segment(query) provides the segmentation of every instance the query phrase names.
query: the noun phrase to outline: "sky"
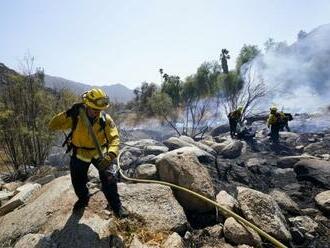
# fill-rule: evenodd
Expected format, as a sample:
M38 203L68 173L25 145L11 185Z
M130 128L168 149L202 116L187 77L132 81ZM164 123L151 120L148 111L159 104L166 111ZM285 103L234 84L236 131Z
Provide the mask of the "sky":
M120 83L131 89L140 86L143 81L161 84L159 69L163 68L165 73L172 75L179 75L182 79L196 72L197 68L205 61L219 60L219 55L222 48L227 48L231 55L229 66L234 67L236 58L243 44L258 45L260 49L268 38L272 38L276 41L287 41L288 45L296 40L297 33L301 30L308 32L322 24L330 23L330 1L326 0L163 0L129 0L123 1L101 0L0 0L0 62L19 71L19 64L28 53L35 58L35 65L43 68L46 74L61 77L78 82L96 85L108 85Z

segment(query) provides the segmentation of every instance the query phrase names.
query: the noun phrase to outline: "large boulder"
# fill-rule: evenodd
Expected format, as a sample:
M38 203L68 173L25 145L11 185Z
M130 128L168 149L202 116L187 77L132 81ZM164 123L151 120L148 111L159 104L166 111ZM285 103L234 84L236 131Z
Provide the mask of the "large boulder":
M141 140L133 141L129 141L125 142L125 145L129 147L133 147L138 148L143 150L146 147L152 145L150 146L155 145L162 145L157 140L149 139L139 139Z
M285 241L291 240L291 235L287 227L285 219L279 207L273 198L270 196L261 192L249 188L241 187L237 187L238 195L237 199L240 205L242 212L246 219L250 221L269 234L280 240Z
M318 142L307 145L304 149L304 152L313 155L320 155L328 153L330 149L330 147L327 143L323 142Z
M203 150L213 155L214 157L216 154L216 152L211 147L207 145L202 143L203 142L198 142L194 141L191 137L185 136L180 136L179 139L180 139L199 148L202 150Z
M329 189L330 189L330 162L328 161L321 160L317 159L306 159L298 162L294 165L294 169L297 174L298 181L299 179L312 181L314 183L318 184L323 187Z
M323 210L329 213L330 213L330 190L328 190L320 193L315 196L315 200L318 206Z
M173 150L178 149L184 147L191 147L195 146L187 142L182 139L175 137L170 137L170 138L166 140L163 142L165 146L166 145L169 149L169 150Z
M303 159L313 159L317 158L306 154L302 154L304 155L294 156L288 156L280 157L277 161L277 166L280 168L293 168L294 164L298 162Z
M39 196L31 203L19 209L9 213L4 216L0 218L0 244L8 244L13 241L29 233L36 233L48 222L56 208L56 205L61 203L65 205L65 201L63 200L65 192L72 191L71 198L74 198L74 194L71 185L71 181L69 176L64 176L66 177L61 177L54 180L50 183L46 185L38 192Z
M185 230L187 226L187 220L183 209L174 197L170 187L157 184L145 184L141 183L137 184L130 184L118 183L118 189L123 205L132 215L137 216L145 223L146 227L154 231L176 231L181 232Z
M146 146L143 151L145 155L158 155L162 153L167 152L169 150L168 147L164 146L154 145L148 145L150 146Z
M241 155L242 150L243 146L243 143L241 141L237 140L233 140L233 141L227 144L222 150L220 154L225 158L229 158L231 159L236 158Z
M157 162L159 176L161 180L172 183L187 188L203 195L208 198L213 199L215 198L215 193L213 187L211 178L207 170L198 160L194 152L187 150L178 149L167 153ZM175 194L178 200L182 205L186 209L195 211L200 212L206 212L214 208L200 199L190 194L176 189Z

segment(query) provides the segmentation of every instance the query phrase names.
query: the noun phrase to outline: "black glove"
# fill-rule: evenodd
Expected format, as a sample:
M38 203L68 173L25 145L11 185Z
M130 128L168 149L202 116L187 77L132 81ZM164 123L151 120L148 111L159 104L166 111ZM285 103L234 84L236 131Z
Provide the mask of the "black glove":
M99 170L103 171L107 169L110 165L113 160L115 159L116 155L114 153L110 152L106 154L105 154L103 158L102 158L98 164L98 166Z
M71 108L66 111L67 118L68 117L75 117L79 115L79 112L80 108L85 108L85 105L82 103L76 103L74 104L73 104Z

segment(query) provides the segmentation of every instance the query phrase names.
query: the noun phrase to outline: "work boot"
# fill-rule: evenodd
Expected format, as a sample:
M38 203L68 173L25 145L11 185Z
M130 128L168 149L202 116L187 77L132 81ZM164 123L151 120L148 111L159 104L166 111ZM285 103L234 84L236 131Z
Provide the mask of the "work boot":
M119 218L124 218L128 217L129 213L128 212L124 207L120 206L118 210L114 210L114 214Z
M86 198L78 199L74 205L73 209L74 211L83 209L88 206L89 198L89 197Z

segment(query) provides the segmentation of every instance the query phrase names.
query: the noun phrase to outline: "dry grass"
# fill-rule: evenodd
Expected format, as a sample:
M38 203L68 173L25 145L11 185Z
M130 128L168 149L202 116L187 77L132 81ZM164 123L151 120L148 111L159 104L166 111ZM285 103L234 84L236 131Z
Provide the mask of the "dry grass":
M3 173L7 173L9 172L8 167L9 162L10 162L3 150L4 149L0 148L0 174Z
M135 236L144 244L154 247L161 247L161 244L163 244L170 234L170 232L163 231L159 231L155 232L147 229L143 221L135 217L127 219L118 219L115 223L111 228L110 232L117 235L122 237L127 248Z

